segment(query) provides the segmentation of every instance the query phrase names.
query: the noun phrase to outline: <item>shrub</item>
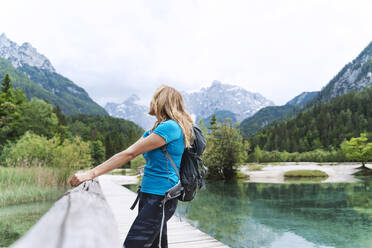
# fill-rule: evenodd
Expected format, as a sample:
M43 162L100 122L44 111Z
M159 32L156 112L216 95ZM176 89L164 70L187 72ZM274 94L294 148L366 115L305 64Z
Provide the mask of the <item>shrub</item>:
M138 169L146 164L146 161L144 157L142 156L144 155L140 155L134 158L134 159L130 161L131 166L131 170L132 169L137 173L138 173Z
M21 167L32 167L37 166L46 167L50 167L58 170L57 177L57 185L67 185L67 180L73 170L86 168L91 166L92 164L90 143L82 141L82 140L78 135L71 140L65 139L61 145L58 137L54 137L48 140L47 138L37 135L30 131L28 131L16 142L10 143L5 147L1 157L2 159L2 164L6 166Z

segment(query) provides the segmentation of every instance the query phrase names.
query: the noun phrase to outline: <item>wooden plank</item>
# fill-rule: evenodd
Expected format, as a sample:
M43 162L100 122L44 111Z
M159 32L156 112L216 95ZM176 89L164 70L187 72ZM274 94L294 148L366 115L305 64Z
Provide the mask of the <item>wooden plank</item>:
M115 180L111 180L111 175L106 174L99 177L100 184L104 195L114 215L117 222L118 231L120 235L120 241L122 245L128 232L130 227L137 215L138 209L137 211L138 204L135 210L131 211L130 207L136 197L135 193L120 185L123 181L116 177ZM209 248L211 247L216 248L229 247L209 235L202 232L185 221L180 221L178 216L174 216L167 222L168 242L170 248L182 248L187 247ZM116 183L120 181L120 184Z
M78 186L68 191L59 199L54 204L44 216L23 236L12 245L11 248L32 248L36 247L69 248L90 248L113 247L121 247L116 220L107 203L100 187L98 179L88 181L84 182Z

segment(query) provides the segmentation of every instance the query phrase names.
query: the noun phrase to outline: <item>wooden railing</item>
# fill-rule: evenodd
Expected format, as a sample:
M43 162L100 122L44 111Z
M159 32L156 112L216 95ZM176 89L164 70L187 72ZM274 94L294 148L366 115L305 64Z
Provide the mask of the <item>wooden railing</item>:
M56 201L46 214L42 216L38 222L23 236L12 245L11 248L50 248L89 248L123 247L120 241L118 227L113 214L102 192L98 179L95 179L84 182L68 191Z

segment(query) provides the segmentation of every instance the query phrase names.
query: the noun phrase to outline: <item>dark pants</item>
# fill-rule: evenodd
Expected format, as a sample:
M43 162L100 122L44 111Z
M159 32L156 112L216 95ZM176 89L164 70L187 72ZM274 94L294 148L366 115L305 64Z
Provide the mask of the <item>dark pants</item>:
M138 215L135 220L130 229L124 242L124 248L142 248L147 247L156 248L158 247L163 211L162 201L164 197L157 195L140 192L140 195L138 211ZM161 248L168 248L167 231L167 227L166 223L173 215L176 209L178 203L178 199L169 199L165 204L164 210L165 216L161 240Z

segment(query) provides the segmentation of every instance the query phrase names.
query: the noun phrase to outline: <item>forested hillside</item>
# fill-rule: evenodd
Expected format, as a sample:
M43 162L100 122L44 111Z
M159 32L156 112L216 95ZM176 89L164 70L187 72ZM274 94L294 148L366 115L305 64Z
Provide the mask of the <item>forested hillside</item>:
M105 158L107 159L116 153L128 147L140 138L144 130L133 122L118 118L100 115L87 115L79 114L77 115L68 116L66 120L67 121L68 129L72 134L74 136L81 136L85 140L97 141L97 140L101 141L105 150Z
M59 106L62 112L67 115L80 113L91 114L99 114L108 115L104 109L92 100L89 97L85 90L77 86L72 82L66 78L56 73L55 73L25 65L21 69L17 69L7 60L0 57L0 78L2 78L8 73L12 80L12 85L16 88L22 89L29 100L33 97L35 97L46 100L55 106Z
M346 138L356 137L363 132L372 132L372 89L371 87L359 92L355 91L333 99L327 103L319 103L304 112L301 112L295 117L286 121L274 123L261 130L255 135L249 138L253 147L257 145L265 150L275 150L293 152L302 152L314 150L320 148L326 149L339 148L340 143Z

